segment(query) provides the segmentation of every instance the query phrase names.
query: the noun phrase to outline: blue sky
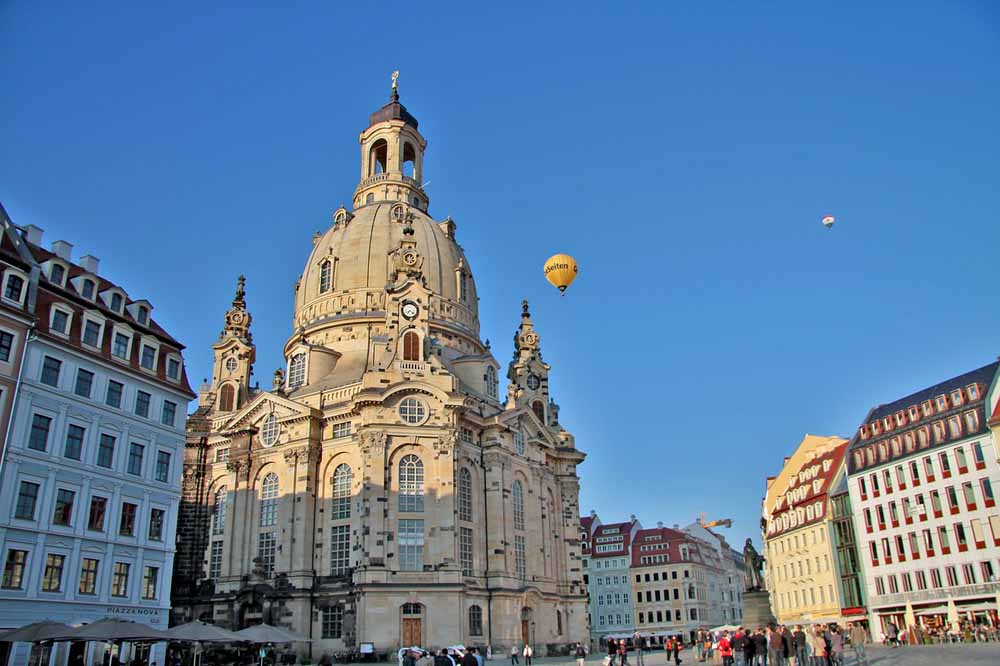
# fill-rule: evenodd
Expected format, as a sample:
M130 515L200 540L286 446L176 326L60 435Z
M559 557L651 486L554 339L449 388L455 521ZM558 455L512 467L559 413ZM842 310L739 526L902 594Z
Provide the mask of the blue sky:
M194 383L209 375L211 352L238 273L245 272L258 352L257 377L266 387L291 328L292 287L311 249L311 236L351 194L359 176L358 133L387 97L390 71L401 69L400 93L429 141L424 171L434 217L452 215L478 281L483 335L506 364L522 298L530 298L563 420L583 451L581 510L597 509L607 522L636 514L645 524L691 522L699 512L733 518L732 542L755 535L763 484L805 433L850 435L871 406L989 362L1000 353L996 249L1000 247L1000 131L1000 14L993 3L508 3L289 3L282 9L171 4L155 8L104 4L7 2L0 5L0 80L4 80L0 197L17 224L33 223L102 260L102 272L153 303L157 319L187 345L187 364ZM581 265L581 276L563 299L543 280L541 265L554 252L572 253ZM832 232L819 223L826 213L839 218Z

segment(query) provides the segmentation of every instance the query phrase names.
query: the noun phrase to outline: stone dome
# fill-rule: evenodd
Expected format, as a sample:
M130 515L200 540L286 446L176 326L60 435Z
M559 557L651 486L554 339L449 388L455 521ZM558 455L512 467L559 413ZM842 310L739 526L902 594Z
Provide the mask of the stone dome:
M458 328L477 341L479 330L477 293L468 261L454 238L454 224L450 219L440 222L434 220L419 208L400 201L381 201L362 206L351 213L342 208L335 213L335 224L317 238L296 289L294 323L296 330L308 331L333 325L347 324L359 318L384 317L385 288L395 279L394 256L404 241L413 241L420 259L423 281L439 302L430 304L435 318ZM459 289L465 289L463 299Z

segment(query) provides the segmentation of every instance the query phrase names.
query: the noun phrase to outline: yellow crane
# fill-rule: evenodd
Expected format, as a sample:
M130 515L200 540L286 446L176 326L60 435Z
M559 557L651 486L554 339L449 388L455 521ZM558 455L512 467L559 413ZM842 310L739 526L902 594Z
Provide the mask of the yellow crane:
M731 528L732 524L732 519L722 519L706 522L705 519L706 513L702 512L700 520L700 525L704 528L709 528L719 526Z

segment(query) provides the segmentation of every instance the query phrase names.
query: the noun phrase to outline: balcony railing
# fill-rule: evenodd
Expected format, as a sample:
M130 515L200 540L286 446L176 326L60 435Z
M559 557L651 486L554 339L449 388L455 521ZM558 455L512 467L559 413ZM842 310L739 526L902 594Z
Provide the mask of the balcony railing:
M363 188L381 182L391 180L402 182L420 189L422 185L417 180L411 177L400 174L379 173L364 179L360 182L358 188Z
M429 367L428 363L417 361L399 361L400 370L404 372L427 372Z

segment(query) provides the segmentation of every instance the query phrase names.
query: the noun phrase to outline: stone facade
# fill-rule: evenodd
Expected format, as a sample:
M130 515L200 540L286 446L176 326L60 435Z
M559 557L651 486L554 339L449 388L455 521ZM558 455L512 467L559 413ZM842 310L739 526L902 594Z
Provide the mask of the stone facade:
M174 599L174 622L204 618L235 629L261 621L286 626L315 640L299 649L316 657L373 642L378 652L402 646L491 645L495 651L530 642L538 655L561 650L588 637L586 591L581 570L577 467L585 458L558 420L558 406L549 398L548 367L526 301L515 334L506 395L499 393L499 363L479 336L478 299L469 261L455 240L455 221L431 219L420 172L426 143L395 91L389 103L374 113L360 137L362 172L351 210L337 209L330 228L314 237L311 252L296 287L292 334L284 347L285 367L275 372L270 392L251 387L255 351L242 278L214 350L213 378L201 389L199 407L189 419Z

